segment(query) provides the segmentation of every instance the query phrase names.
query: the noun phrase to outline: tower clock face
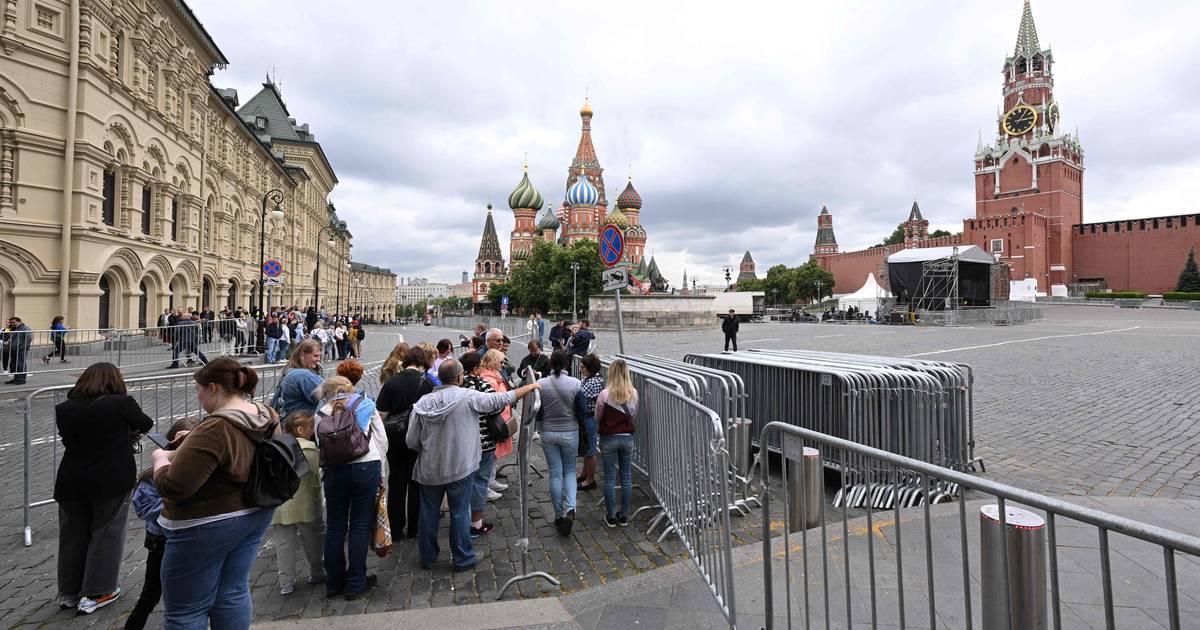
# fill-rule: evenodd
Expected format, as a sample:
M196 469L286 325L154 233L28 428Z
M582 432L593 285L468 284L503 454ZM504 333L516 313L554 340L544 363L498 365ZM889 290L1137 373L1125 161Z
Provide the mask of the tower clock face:
M1003 121L1003 126L1006 133L1011 136L1021 135L1032 129L1037 120L1037 113L1035 109L1027 105L1018 105L1005 114Z

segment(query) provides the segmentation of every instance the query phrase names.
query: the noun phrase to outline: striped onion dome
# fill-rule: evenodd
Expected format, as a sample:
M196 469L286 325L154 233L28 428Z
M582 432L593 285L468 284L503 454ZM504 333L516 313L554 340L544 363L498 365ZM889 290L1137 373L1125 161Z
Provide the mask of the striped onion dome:
M560 222L555 212L552 211L549 206L542 212L538 222L538 228L541 230L549 230L547 229L558 230L560 227Z
M618 209L615 209L605 217L605 223L610 223L624 230L628 228L630 224L626 216Z
M529 179L526 171L517 187L513 190L508 199L508 202L511 209L535 209L540 208L543 204L543 199L541 195L532 185Z
M513 261L520 261L528 259L529 255L528 249L521 248L513 252L512 257Z
M594 205L598 203L599 197L599 193L597 189L587 178L586 171L581 169L581 172L574 184L570 186L567 192L566 199L567 204L572 206L579 205Z
M626 237L637 237L646 238L646 232L644 228L639 224L633 224L628 227L626 231Z
M642 205L642 199L634 188L630 179L624 190L617 198L617 207L623 209L641 209Z

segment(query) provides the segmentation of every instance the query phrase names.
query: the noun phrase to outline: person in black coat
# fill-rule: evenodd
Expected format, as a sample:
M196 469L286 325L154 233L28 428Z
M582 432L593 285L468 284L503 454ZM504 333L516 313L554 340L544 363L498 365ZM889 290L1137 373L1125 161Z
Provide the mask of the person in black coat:
M722 323L722 329L725 339L725 351L729 351L732 342L733 351L737 352L737 339L736 339L740 324L736 315L734 309L730 309L728 314L724 319Z
M532 339L527 343L528 355L522 360L516 373L513 378L518 383L523 382L525 375L525 371L527 367L533 367L535 374L535 380L548 375L550 370L550 365L549 356L542 352L541 344L536 339Z
M136 465L132 447L138 436L151 430L153 422L127 393L120 370L112 363L97 363L87 368L67 395L67 400L55 406L56 425L63 444L63 452L55 482L53 498L57 501L59 512L58 585L60 606L89 613L114 601L119 594L118 580L125 541L130 494L136 482Z
M423 396L433 391L434 387L425 372L426 353L422 348L414 346L409 349L402 362L403 369L391 376L381 387L375 407L383 417L390 446L387 453L389 467L387 508L393 539L398 541L404 535L409 538L417 537L420 505L420 494L419 485L413 478L418 452L409 448L406 443L407 423L400 427L400 418L411 411L414 404Z
M0 334L0 341L4 342L6 356L5 361L5 367L12 377L5 384L21 385L26 383L27 375L27 356L32 343L32 331L19 317L11 317L4 332Z

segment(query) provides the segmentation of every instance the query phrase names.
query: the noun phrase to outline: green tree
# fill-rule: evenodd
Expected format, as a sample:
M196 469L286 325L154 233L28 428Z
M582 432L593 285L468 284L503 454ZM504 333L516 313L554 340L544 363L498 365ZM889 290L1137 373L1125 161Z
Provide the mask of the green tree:
M1188 258L1182 271L1178 279L1176 290L1183 292L1200 292L1200 269L1198 269L1194 249L1189 250Z
M905 234L903 221L901 222L891 234L890 236L880 243L873 246L874 247L879 247L887 245L891 245L902 244L904 241Z
M570 311L572 305L573 280L577 280L574 295L579 313L586 313L588 296L598 293L602 290L601 277L603 266L599 259L598 244L590 239L583 239L567 247L548 241L537 241L525 262L515 267L505 282L493 284L489 290L489 300L498 307L502 296L508 295L510 309L535 310L546 312ZM571 263L578 263L578 273L576 279Z
M929 238L936 238L940 237L951 236L951 232L944 230L939 229L929 234Z

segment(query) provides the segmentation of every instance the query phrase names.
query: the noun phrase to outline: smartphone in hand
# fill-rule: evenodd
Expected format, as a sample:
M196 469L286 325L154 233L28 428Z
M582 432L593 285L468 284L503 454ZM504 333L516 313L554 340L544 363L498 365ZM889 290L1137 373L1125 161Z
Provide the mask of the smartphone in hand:
M147 437L160 448L166 450L171 450L173 447L164 435L159 432L152 432L147 434Z

